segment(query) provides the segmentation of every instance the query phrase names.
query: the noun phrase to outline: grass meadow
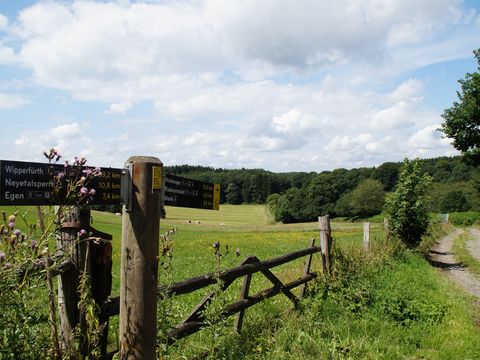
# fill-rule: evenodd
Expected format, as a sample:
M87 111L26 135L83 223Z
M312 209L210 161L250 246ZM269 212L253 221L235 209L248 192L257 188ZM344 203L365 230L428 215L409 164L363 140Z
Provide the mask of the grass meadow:
M294 311L288 299L280 295L247 310L242 334L232 332L232 318L205 329L168 347L159 345L159 359L190 359L197 358L220 359L399 359L480 359L480 332L476 324L471 299L443 277L424 260L422 254L405 249L397 243L384 241L382 224L371 223L372 253L365 255L362 248L363 234L362 223L332 222L332 232L334 240L334 270L330 279L322 276L309 287L310 291L298 311ZM161 220L161 234L174 227L177 231L173 237L173 255L169 274L159 273L160 282L174 282L220 269L238 265L249 255L254 255L263 260L307 247L312 238L319 239L318 223L288 224L275 224L263 205L222 205L219 211L166 207L167 218ZM93 227L113 235L113 297L119 293L121 217L114 214L92 211ZM210 288L198 292L159 302L159 330L165 329L182 319ZM284 282L297 278L303 270L303 259L275 268L275 272ZM215 309L238 298L241 285L240 278L208 309L214 318ZM110 350L118 346L118 319L113 317L110 324ZM250 294L272 285L260 275L254 275ZM214 254L213 242L220 242L223 257L219 264ZM19 208L32 222L36 221L34 208ZM314 258L313 270L322 271L318 253ZM236 249L240 249L240 256L235 256ZM8 214L15 209L4 208Z

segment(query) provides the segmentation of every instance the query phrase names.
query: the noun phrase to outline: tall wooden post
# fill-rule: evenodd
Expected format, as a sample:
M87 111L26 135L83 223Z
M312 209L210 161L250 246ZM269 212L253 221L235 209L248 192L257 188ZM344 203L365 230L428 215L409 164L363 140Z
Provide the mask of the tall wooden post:
M159 234L161 199L161 178L163 165L159 159L152 157L144 157L136 156L128 159L126 167L130 169L132 188L130 204L123 207L122 236L121 263L120 314L119 334L120 352L120 359L155 359L157 327L156 320L158 269Z
M60 324L61 346L63 351L73 348L72 330L80 323L80 311L78 307L79 297L78 289L80 272L85 266L86 242L78 242L78 232L82 229L88 229L90 224L90 209L83 207L73 207L68 209L64 214L59 214L61 223L60 233L57 239L57 249L62 252L69 255L71 261L74 265L67 271L61 274L58 284L58 300Z
M320 232L320 243L321 249L323 270L325 274L330 274L331 266L331 257L330 259L331 251L332 239L331 234L330 219L329 215L318 218L319 222Z
M365 253L369 254L370 242L370 224L369 222L365 222L364 224L363 222L363 244Z

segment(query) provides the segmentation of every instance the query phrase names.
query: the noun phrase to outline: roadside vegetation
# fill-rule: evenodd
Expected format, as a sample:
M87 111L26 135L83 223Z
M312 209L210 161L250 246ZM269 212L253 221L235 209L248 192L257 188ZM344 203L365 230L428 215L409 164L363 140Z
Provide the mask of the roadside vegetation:
M334 241L332 276L328 278L322 275L309 291L299 311L294 311L290 302L281 295L247 310L242 334L234 334L231 318L167 347L159 347L160 358L171 359L199 356L210 359L303 359L326 358L336 359L357 358L427 358L432 359L479 358L480 354L477 344L480 333L474 322L469 298L442 277L425 261L421 252L409 250L401 242L384 239L382 224L372 224L372 250L367 256L363 251L361 223L333 222L332 223ZM160 273L162 281L176 281L224 267L236 266L247 255L254 254L263 260L305 247L313 236L318 238L318 223L272 224L262 205L225 206L221 212L167 207L167 218L161 222L162 233L171 228L176 228L176 233L172 238L171 274ZM16 319L21 336L9 336L10 344L21 345L22 352L15 352L17 358L29 358L48 353L50 338L48 311L45 307L47 292L44 286L32 284L35 288L21 293L32 295L11 297L16 307L3 303L3 324L13 324L5 318ZM94 227L114 235L113 246L114 274L113 295L118 294L121 228L121 217L109 213L93 212ZM159 302L159 322L165 326L179 321L204 294L198 293ZM300 262L279 268L274 272L282 279L295 279L301 272L304 265ZM110 323L110 351L117 347L118 321L115 316ZM241 284L237 284L220 299L220 304L237 299ZM212 243L220 242L222 255L228 244L230 251L218 263ZM35 208L18 208L19 213L26 213L26 219L35 220ZM253 285L254 291L270 286L260 278ZM15 358L3 347L0 359ZM320 258L314 257L314 270L321 271ZM0 336L4 345L9 327L4 327ZM6 213L13 213L15 209L5 208ZM234 253L237 248L241 251L239 257ZM440 225L435 225L435 231L441 231Z

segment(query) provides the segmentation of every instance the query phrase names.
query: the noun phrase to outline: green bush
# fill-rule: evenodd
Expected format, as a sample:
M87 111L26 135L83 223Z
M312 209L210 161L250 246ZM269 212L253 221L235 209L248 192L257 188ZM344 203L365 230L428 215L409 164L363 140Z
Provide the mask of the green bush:
M418 159L410 161L405 158L401 171L396 191L387 200L386 210L391 220L391 225L393 234L403 241L407 245L411 247L415 247L420 243L422 236L426 234L429 222L427 209L428 207L428 188L431 183L431 177L427 174L421 174L420 165Z
M470 212L453 212L449 214L449 222L457 226L470 226L476 223L480 220L480 212L468 211Z

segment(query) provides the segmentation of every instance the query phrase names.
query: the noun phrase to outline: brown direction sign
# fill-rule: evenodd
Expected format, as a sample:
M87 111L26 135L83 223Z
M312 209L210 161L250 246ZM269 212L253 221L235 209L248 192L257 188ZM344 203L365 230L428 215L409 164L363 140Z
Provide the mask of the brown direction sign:
M61 172L65 171L65 167L61 165L53 165L42 163L0 160L0 205L55 205L65 202L65 189L55 189L55 184L52 179ZM203 182L171 175L165 175L163 183L164 189L164 205L218 210L220 199L220 185ZM87 187L96 191L87 204L91 205L120 205L122 201L121 185L122 169L112 168L100 168L103 176L92 178ZM153 186L156 190L160 190L161 181L157 181ZM157 178L161 179L161 172Z

